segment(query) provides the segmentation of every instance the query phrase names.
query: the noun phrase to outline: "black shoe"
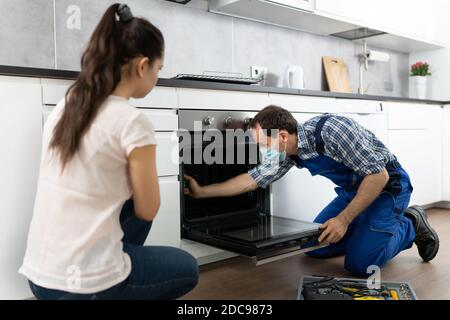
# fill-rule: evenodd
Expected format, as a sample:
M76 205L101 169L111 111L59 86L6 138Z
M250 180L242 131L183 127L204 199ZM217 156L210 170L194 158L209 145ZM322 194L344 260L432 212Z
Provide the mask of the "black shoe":
M439 238L435 230L431 226L428 221L427 215L423 209L419 206L413 206L406 209L404 213L407 217L411 219L415 228L416 233L416 237L414 242L418 248L419 254L425 262L431 261L437 254L439 249Z

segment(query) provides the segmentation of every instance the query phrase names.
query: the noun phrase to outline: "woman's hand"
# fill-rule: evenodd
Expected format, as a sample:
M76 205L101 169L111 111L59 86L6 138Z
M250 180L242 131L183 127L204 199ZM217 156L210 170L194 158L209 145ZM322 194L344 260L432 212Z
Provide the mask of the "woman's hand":
M349 224L345 219L340 216L331 219L319 227L323 230L318 240L320 243L331 244L339 242L345 235L347 231Z
M189 183L189 188L184 188L184 194L196 199L197 199L205 197L204 191L203 189L192 176L184 175L185 180Z

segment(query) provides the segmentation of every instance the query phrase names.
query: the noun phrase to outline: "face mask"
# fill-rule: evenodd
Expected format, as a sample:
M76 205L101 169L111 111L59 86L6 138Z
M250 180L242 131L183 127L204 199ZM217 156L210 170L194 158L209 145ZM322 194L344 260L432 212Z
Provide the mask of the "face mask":
M285 160L287 156L286 151L281 152L273 148L270 148L260 147L260 151L262 155L262 161L264 162L268 162L276 160L280 162L284 161Z

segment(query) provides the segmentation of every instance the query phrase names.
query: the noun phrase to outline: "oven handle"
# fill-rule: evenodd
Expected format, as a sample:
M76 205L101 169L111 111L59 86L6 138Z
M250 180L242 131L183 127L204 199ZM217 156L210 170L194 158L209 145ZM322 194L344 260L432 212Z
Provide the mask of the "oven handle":
M272 255L263 257L257 256L252 257L253 263L257 266L263 265L268 263L280 260L293 256L303 253L304 253L312 251L328 246L328 244L318 244L318 245L310 247L290 251L285 253Z

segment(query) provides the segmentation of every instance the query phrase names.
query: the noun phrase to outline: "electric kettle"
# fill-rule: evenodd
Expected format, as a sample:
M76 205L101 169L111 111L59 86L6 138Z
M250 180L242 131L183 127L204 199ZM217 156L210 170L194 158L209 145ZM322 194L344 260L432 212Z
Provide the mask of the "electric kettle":
M304 81L304 71L302 67L298 65L289 65L286 71L285 78L285 84L288 88L297 89L303 89L305 88Z

